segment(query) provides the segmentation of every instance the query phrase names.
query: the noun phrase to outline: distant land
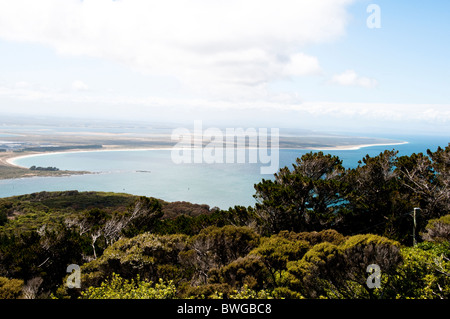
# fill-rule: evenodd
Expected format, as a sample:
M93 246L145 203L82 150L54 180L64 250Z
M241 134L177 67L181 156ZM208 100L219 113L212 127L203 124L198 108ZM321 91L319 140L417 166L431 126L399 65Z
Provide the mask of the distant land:
M43 153L83 151L118 150L133 149L169 149L175 146L178 141L173 141L171 137L172 131L179 126L175 124L164 124L148 125L128 123L122 124L93 123L89 124L77 122L56 123L56 122L44 122L38 125L25 122L21 124L5 123L0 127L0 179L7 179L37 176L57 176L75 174L85 174L90 172L80 171L48 170L31 170L15 165L11 162L13 158ZM336 150L355 149L377 145L399 145L407 142L392 139L341 135L297 129L280 129L279 147L283 149L324 150ZM210 141L203 141L204 146Z

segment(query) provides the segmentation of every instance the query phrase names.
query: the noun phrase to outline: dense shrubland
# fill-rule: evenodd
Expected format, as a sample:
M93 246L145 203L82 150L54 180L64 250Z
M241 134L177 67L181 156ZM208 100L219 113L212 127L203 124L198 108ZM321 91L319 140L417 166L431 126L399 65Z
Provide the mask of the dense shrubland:
M345 169L340 158L319 152L303 155L290 168L284 167L270 180L263 180L255 186L257 204L253 207L238 206L224 210L183 202L169 203L153 198L99 192L45 192L0 199L0 298L401 298L450 298L450 145L432 152L398 157L396 151L386 151L374 157L365 156L356 169ZM65 285L68 275L66 269L69 264L81 265L81 289L69 288ZM367 265L377 264L381 271L379 288L372 289L367 284ZM415 233L418 244L414 246L412 235L413 223L412 210L418 208Z

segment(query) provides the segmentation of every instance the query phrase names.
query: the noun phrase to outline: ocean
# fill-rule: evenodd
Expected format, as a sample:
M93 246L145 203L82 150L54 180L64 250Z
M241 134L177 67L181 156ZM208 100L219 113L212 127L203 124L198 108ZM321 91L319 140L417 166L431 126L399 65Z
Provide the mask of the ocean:
M251 206L255 204L254 193L254 185L263 179L271 179L274 175L260 175L260 164L194 164L175 164L171 158L171 150L125 150L123 151L103 151L60 153L33 156L15 159L14 163L21 166L57 167L62 170L78 170L94 172L92 174L57 177L37 177L8 180L0 180L0 198L43 191L60 191L69 190L117 192L148 196L170 201L186 201L226 209L236 205ZM445 147L450 141L447 137L398 137L394 139L407 140L408 144L385 146L376 146L366 147L355 150L326 150L322 152L339 156L346 168L356 167L359 161L367 154L374 157L386 149L397 149L400 155L409 155L413 153L426 152L427 149L436 150L438 146ZM279 167L290 166L298 158L312 150L281 149L279 155Z

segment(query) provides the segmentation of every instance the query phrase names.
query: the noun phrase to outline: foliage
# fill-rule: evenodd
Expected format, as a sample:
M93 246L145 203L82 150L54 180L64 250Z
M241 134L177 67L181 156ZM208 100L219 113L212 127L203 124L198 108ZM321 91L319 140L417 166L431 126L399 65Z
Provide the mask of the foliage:
M5 199L0 199L0 210L6 213L8 217L7 223L2 227L0 225L0 233L10 234L15 233L21 233L38 230L45 225L51 225L57 223L62 223L65 219L74 217L93 209L99 209L110 215L114 212L126 211L127 207L134 203L138 197L129 195L108 193L92 192L64 191L66 192L42 192L12 197Z
M229 285L225 284L209 284L196 287L191 287L187 293L183 298L208 299L273 299L278 298L282 299L281 294L284 293L280 291L266 290L255 290L250 288L245 284L241 287L237 289L231 289Z
M228 225L220 228L213 226L203 229L198 235L191 237L188 243L188 251L180 253L180 261L186 267L194 270L195 275L192 279L193 284L206 283L208 279L208 273L210 269L222 267L239 258L246 255L252 249L257 246L259 239L259 235L254 231L248 227L237 227Z
M398 240L405 240L404 236L409 236L409 228L403 223L405 214L412 211L413 206L402 197L399 192L399 174L395 168L397 151L385 151L374 157L367 156L362 160L357 168L348 171L346 175L347 187L343 192L347 201L346 205L347 213L344 215L343 224L339 229L346 229L345 233L349 232L354 233L370 232Z
M385 293L385 298L410 299L448 299L450 295L450 246L448 242L445 244L420 244L416 247L403 247L401 251L403 262L397 269L395 274L391 276L389 286Z
M85 291L81 293L81 298L86 299L170 299L174 298L176 292L176 288L171 281L165 282L161 279L158 283L154 284L150 281L140 280L139 276L135 279L128 280L122 278L118 275L113 273L110 279L101 283L100 287L90 287Z
M264 180L255 186L256 193L255 198L259 201L256 205L256 212L263 222L263 225L268 233L276 233L282 230L303 231L319 230L327 228L335 222L335 215L339 212L341 198L339 192L341 181L340 177L343 171L342 162L337 156L325 155L321 152L317 153L311 152L300 157L293 166L292 171L285 167L275 174L275 180Z
M374 157L365 156L356 168L344 170L339 157L311 152L298 159L291 169L283 168L270 180L263 180L255 186L257 203L254 207L235 206L226 210L184 202L169 203L155 198L110 193L69 191L61 192L43 192L0 199L0 298L44 298L50 294L59 298L306 298L450 298L450 256L449 226L450 206L450 144L445 148L399 157L396 151L385 151ZM69 264L81 265L81 289L69 289L65 284L68 275L65 270ZM380 287L372 289L367 284L367 265L378 264L381 272ZM412 248L411 232L413 223L411 211L416 207L421 208L416 217L416 231L425 240Z
M247 226L255 228L258 223L258 219L252 207L235 206L234 208L230 208L227 210L220 210L216 209L212 210L207 213L198 215L189 215L185 213L181 214L176 217L171 219L169 218L156 221L154 229L154 232L160 234L173 234L177 233L192 236L198 234L203 229L212 226L222 227L227 225L242 226ZM163 205L163 212L168 207ZM188 207L188 214L189 212L189 205Z
M221 283L223 284L227 284L232 287L236 288L245 285L252 289L262 289L270 287L273 287L272 277L261 257L250 254L244 257L240 257L223 267L211 269L208 274L208 283L215 284Z
M252 289L251 289L246 285L244 285L241 289L237 290L235 290L230 294L229 299L274 299L273 294L271 291L267 290L262 290L256 291Z
M182 202L176 201L178 202L163 203L164 213L164 219L176 218L178 216L184 215L192 217L210 214L211 212L209 205L203 204L203 205L186 202Z
M394 150L387 150L374 157L365 156L356 168L344 170L338 157L318 153L307 153L297 160L290 171L286 166L274 175L274 180L265 180L255 185L257 203L255 207L262 227L268 235L284 230L291 231L318 231L332 227L345 235L369 232L397 240L406 244L412 244L410 235L413 221L410 215L414 207L420 207L421 211L416 220L418 232L424 231L428 219L438 218L450 212L450 181L449 172L450 144L445 149L439 148L435 153L428 150L427 155L421 153L408 156L397 157L398 152Z
M282 231L277 235L285 238L289 240L302 240L308 242L312 246L313 246L319 243L325 242L329 242L338 245L344 241L345 241L345 237L334 229L327 229L319 232L315 231L309 232L304 232L298 233L292 232Z
M59 168L53 167L39 167L39 166L37 167L34 165L29 168L29 169L33 171L35 170L42 171L59 171Z
M432 241L446 242L450 242L450 214L442 217L438 219L432 219L428 221L426 228L426 232L422 236L425 240Z
M2 226L6 223L8 219L7 218L7 213L5 211L1 210L0 211L0 226Z
M234 292L230 285L226 284L213 283L215 284L206 284L197 286L185 285L187 284L181 285L180 297L186 299L219 299L228 298L228 296Z
M186 244L187 238L183 235L169 235L159 236L148 233L145 233L129 239L123 238L119 240L105 250L102 256L86 264L82 268L82 282L88 286L97 285L108 277L115 273L127 279L138 275L142 278L152 281L156 281L163 276L166 280L179 278L182 270L177 265L179 252L186 250Z
M36 277L42 277L43 281L42 290L46 290L59 284L65 273L67 265L74 263L81 263L82 259L83 243L79 236L62 225L53 225L53 229L48 229L42 228L39 232L25 233L15 237L0 236L0 275L3 276L17 278L27 281Z
M162 210L162 205L160 201L156 199L142 196L129 208L128 212L118 217L118 223L122 223L123 232L125 236L130 237L134 236L141 233L147 232L152 230L154 226L156 220L160 219L164 214Z
M271 275L273 282L273 286L278 286L276 274L281 275L281 272L286 268L287 262L301 259L305 253L309 250L310 246L308 242L303 240L296 240L288 239L282 236L276 235L270 236L272 237L262 239L261 244L249 253L261 257L261 260Z
M368 276L366 270L369 265L376 264L387 274L392 273L400 262L399 243L380 236L367 234L368 235L358 235L350 237L338 245L327 242L317 244L306 253L301 260L289 262L287 266L288 275L290 278L291 288L310 298L324 297L329 298L374 298L376 293L365 284Z
M21 297L22 293L22 288L24 283L23 280L15 279L9 279L4 277L0 277L0 299L16 299Z

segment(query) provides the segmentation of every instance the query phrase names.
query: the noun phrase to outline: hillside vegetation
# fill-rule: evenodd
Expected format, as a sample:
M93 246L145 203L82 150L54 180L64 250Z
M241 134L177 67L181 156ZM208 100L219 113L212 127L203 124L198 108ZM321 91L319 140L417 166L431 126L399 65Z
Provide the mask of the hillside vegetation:
M398 157L396 151L386 151L375 157L365 156L356 169L344 169L340 158L319 152L303 155L290 168L284 167L270 180L263 180L255 186L256 205L252 207L235 206L226 210L184 202L169 203L155 198L112 193L67 191L63 192L44 192L0 199L0 298L331 298L446 298L450 297L450 144L445 149ZM68 288L67 266L73 264L81 266L81 288ZM415 220L412 213L418 207Z

